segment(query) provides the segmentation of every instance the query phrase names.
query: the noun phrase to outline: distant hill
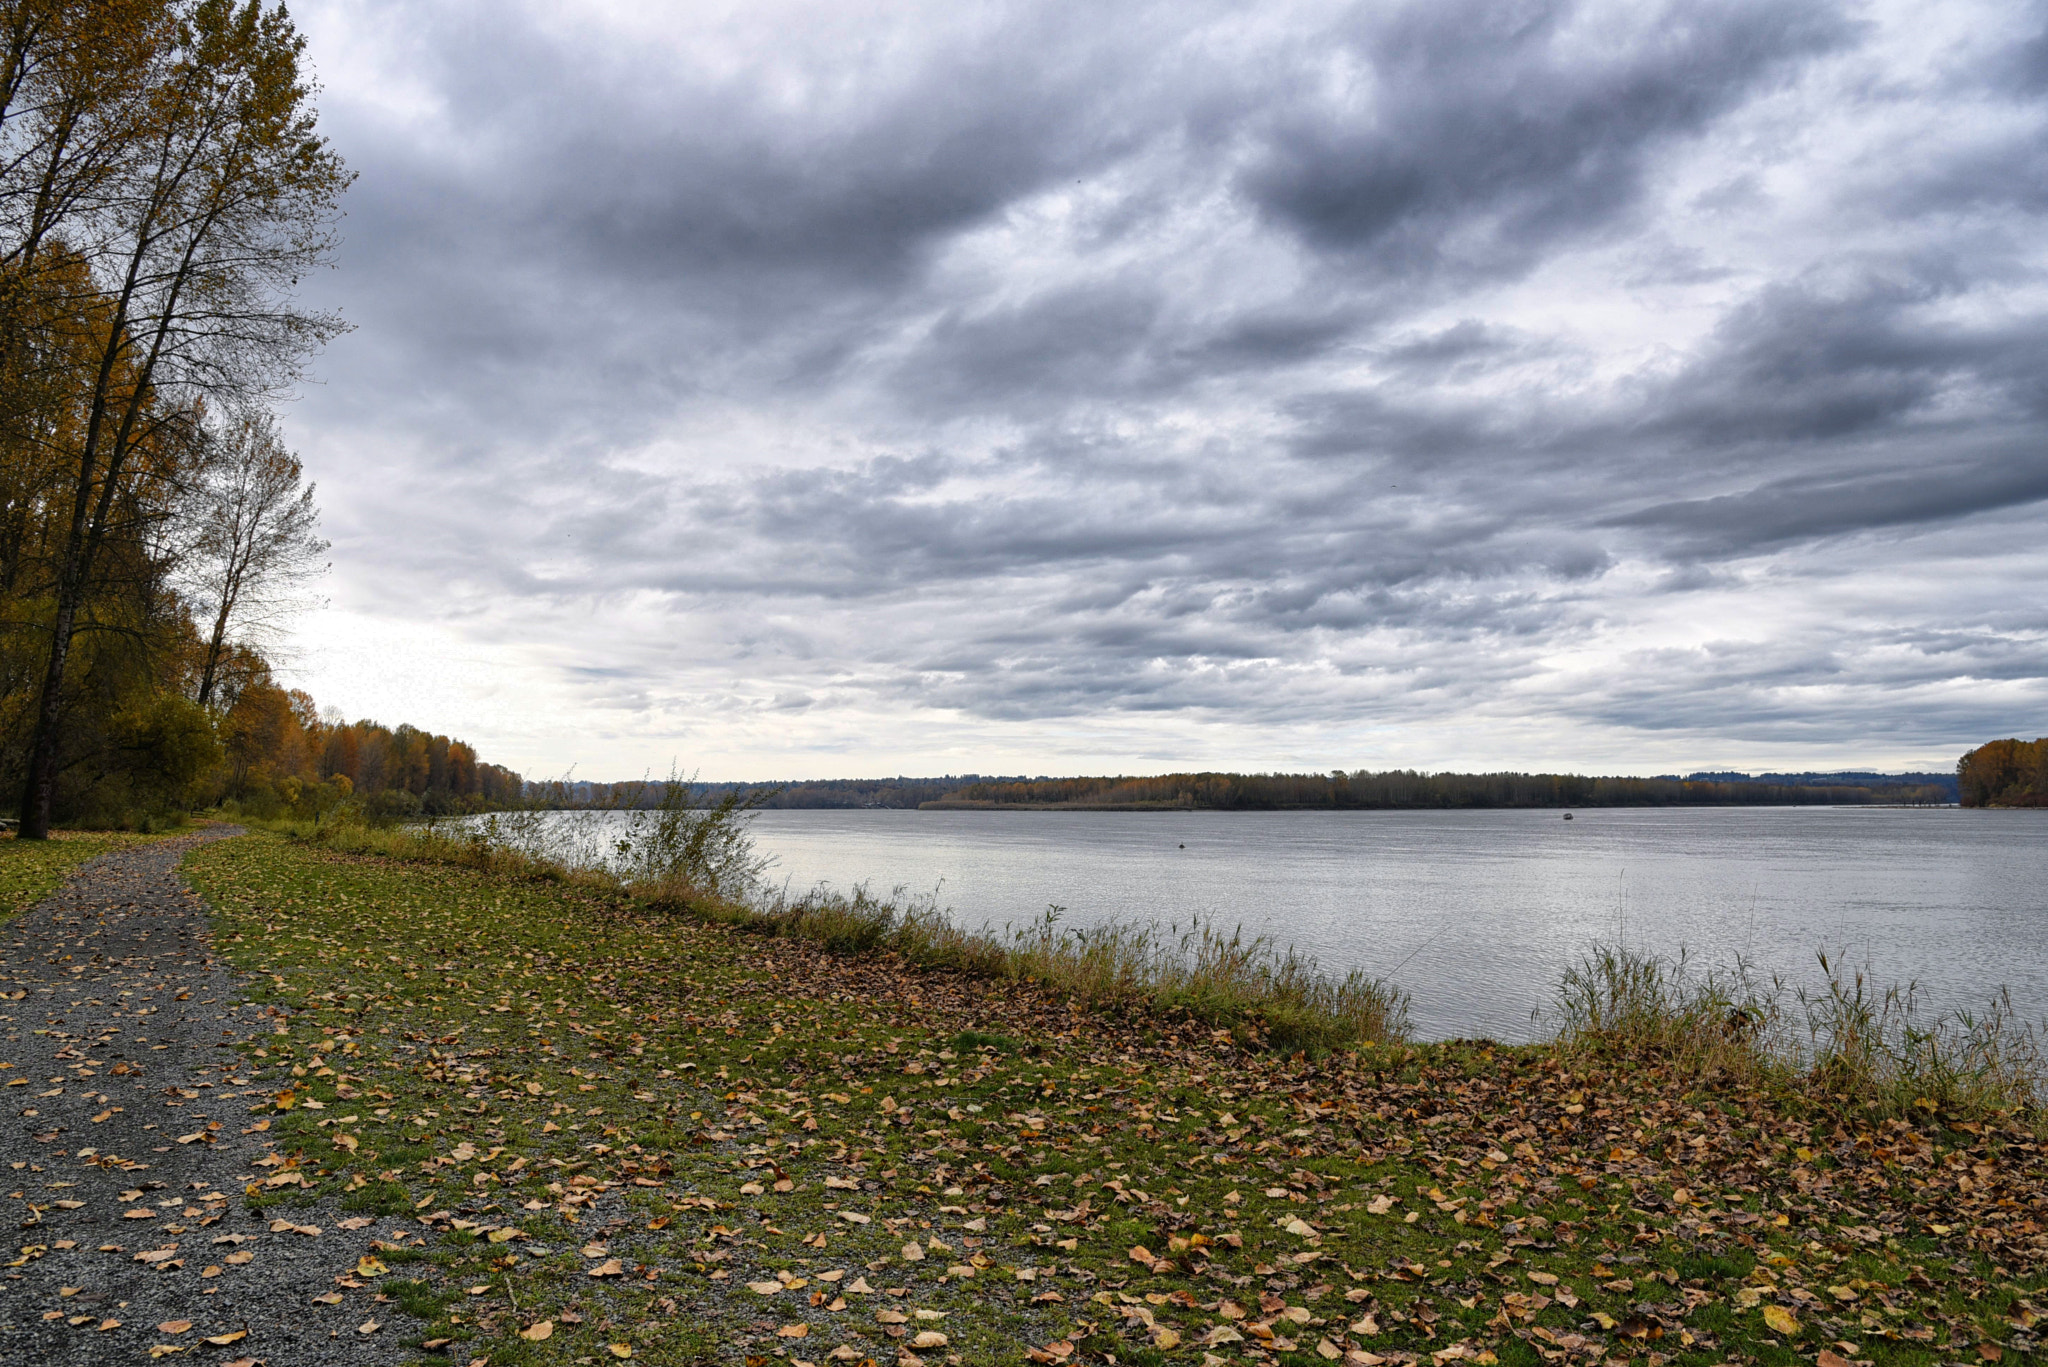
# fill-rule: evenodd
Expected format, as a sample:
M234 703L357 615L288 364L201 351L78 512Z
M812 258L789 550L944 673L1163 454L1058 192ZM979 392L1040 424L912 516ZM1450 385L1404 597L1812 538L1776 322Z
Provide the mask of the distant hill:
M759 805L766 808L848 809L913 809L983 783L1028 782L1027 777L966 774L929 778L897 777L893 778L752 783L692 783L691 788L699 797L719 798L732 791L771 792ZM577 781L528 784L529 798L544 805L565 807L650 806L659 802L668 785L657 780L610 783Z

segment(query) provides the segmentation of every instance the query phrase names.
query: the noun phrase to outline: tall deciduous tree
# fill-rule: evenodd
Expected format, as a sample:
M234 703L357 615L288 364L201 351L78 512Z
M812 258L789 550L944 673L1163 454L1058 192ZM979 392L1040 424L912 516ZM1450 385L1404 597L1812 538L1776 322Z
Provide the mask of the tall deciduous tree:
M305 582L325 568L322 558L329 545L317 536L313 485L303 485L300 461L284 446L268 413L257 411L238 416L216 434L196 492L195 541L188 553L188 573L198 601L212 611L196 699L204 707L212 702L231 629L244 637L258 634L299 603Z
M54 545L48 648L27 758L20 834L35 839L47 834L56 779L68 664L88 586L142 452L192 439L203 399L251 402L291 384L311 351L339 329L335 319L300 308L291 292L303 274L328 259L336 202L348 179L339 158L316 132L311 86L300 71L303 43L282 8L266 10L260 0L175 0L135 7L124 75L109 88L137 93L110 124L120 131L106 173L42 233L66 241L87 265L92 296L63 316L83 336L66 391L77 420L56 454L63 479ZM64 11L99 8L82 0Z

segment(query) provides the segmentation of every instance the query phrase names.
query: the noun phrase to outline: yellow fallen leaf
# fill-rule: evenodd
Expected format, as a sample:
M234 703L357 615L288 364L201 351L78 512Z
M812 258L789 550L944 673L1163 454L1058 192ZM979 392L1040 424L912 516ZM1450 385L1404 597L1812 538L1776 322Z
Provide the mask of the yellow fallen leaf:
M206 1342L216 1346L226 1346L247 1337L249 1332L245 1329L241 1329L218 1335L207 1337Z
M357 1276L372 1277L384 1274L389 1269L381 1260L369 1255L363 1255L359 1260L356 1267Z
M806 1337L809 1332L809 1325L801 1323L787 1325L777 1329L776 1333L778 1337L789 1338L793 1339Z
M1396 1203L1396 1198L1383 1194L1374 1198L1366 1207L1369 1213L1375 1215L1383 1215L1388 1213Z
M1775 1332L1785 1335L1796 1335L1800 1330L1799 1322L1791 1312L1778 1305L1769 1305L1764 1307L1763 1316L1767 1325Z
M609 1258L596 1267L589 1269L588 1276L595 1277L624 1276L624 1269L620 1260L616 1258Z
M316 1303L332 1305L341 1303L343 1298L341 1293L337 1291L314 1296L312 1300Z
M615 1357L622 1359L630 1359L633 1355L633 1349L631 1345L626 1343L613 1343L608 1345L608 1351Z
M761 1295L772 1295L777 1294L783 1290L783 1285L778 1281L757 1281L746 1283L749 1289Z
M534 1324L526 1329L520 1331L520 1337L528 1341L537 1342L546 1340L551 1337L554 1330L554 1322L546 1320Z
M97 1326L97 1330L103 1332L121 1327L122 1322L115 1319L108 1318L104 1320Z
M911 1345L916 1348L932 1348L946 1346L949 1340L944 1333L934 1330L926 1330L918 1333L911 1341Z
M374 1334L381 1326L377 1321L371 1320L363 1323L357 1327L357 1333L364 1335Z

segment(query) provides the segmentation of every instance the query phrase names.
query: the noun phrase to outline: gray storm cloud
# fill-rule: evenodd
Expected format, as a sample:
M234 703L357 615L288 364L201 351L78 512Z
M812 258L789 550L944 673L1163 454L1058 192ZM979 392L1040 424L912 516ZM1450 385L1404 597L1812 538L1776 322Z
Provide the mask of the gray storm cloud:
M518 763L632 765L678 736L739 773L954 767L927 754L1275 763L1938 762L1987 735L2048 729L2048 620L2038 526L2048 491L2047 18L2024 5L1599 4L1549 0L1442 0L1422 5L835 7L631 13L395 3L318 4L306 12L330 135L358 169L340 270L311 287L356 322L291 420L327 494L345 616L402 618L455 652L488 648L552 692L554 722L448 717ZM406 714L403 674L366 683L315 647L306 681L357 711Z

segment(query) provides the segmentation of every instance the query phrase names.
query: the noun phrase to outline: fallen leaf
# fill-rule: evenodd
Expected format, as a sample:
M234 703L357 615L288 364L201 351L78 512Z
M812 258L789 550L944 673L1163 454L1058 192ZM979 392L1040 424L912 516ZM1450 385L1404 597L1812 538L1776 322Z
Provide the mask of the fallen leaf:
M777 1337L796 1339L806 1337L809 1332L809 1325L801 1323L779 1327L776 1332Z
M188 1332L192 1327L192 1323L188 1320L175 1320L160 1323L156 1326L159 1332L176 1335Z
M521 1331L519 1336L527 1341L536 1342L544 1341L551 1337L554 1330L554 1322L547 1320L542 1320Z
M631 1345L626 1343L613 1343L608 1345L608 1351L615 1357L622 1359L628 1359L632 1357L634 1351Z
M1789 1336L1798 1334L1800 1330L1800 1323L1791 1312L1777 1305L1768 1305L1763 1308L1763 1317L1769 1328L1780 1334Z
M377 1321L371 1320L360 1324L357 1328L358 1334L367 1335L375 1333L381 1326Z
M245 1329L241 1329L218 1335L207 1337L206 1342L216 1346L226 1346L247 1337L249 1332Z

